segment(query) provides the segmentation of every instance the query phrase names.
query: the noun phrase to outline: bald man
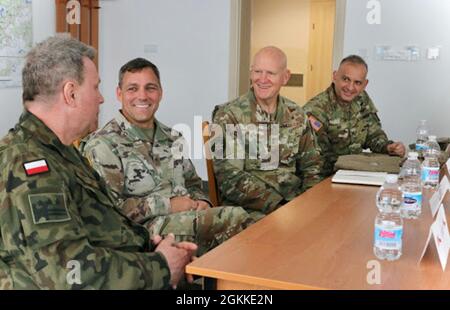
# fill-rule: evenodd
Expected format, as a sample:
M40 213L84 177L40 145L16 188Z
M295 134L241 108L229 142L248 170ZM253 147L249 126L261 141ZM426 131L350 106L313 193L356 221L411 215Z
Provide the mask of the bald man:
M241 205L257 217L268 213L294 198L320 181L319 173L321 161L314 135L306 116L301 107L294 102L280 95L280 88L286 84L290 77L285 53L276 47L268 46L257 52L253 59L251 67L251 88L247 93L232 101L215 107L212 117L214 134L211 144L214 157L214 168L219 187L220 195L224 205Z

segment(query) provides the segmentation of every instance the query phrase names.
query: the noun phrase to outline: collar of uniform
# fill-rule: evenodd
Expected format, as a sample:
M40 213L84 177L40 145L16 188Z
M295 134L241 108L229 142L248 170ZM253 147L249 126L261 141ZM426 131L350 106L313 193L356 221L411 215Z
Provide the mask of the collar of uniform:
M335 87L334 83L331 83L331 84L327 89L328 96L332 105L336 105L340 104L338 102L337 96L335 91Z
M277 102L277 107L275 112L274 119L272 119L272 114L270 114L270 123L276 122L278 123L281 121L284 109L284 97L278 95ZM259 105L258 104L255 97L253 88L251 88L247 95L249 101L252 106L252 110L255 114ZM261 121L256 121L256 115L252 115L252 122L257 123L261 123ZM265 114L269 115L267 112L263 111L261 107L259 107L260 111Z
M61 155L70 161L78 165L81 160L78 152L73 145L69 146L64 145L50 128L37 117L29 111L25 110L20 117L19 124L23 129L27 131L42 144L57 150Z
M142 129L130 123L120 111L115 119L124 132L131 140L135 142L142 141L150 142L159 141L163 141L168 140L170 136L170 132L167 132L167 128L160 123L155 117L154 122L154 132L152 140L148 136Z
M123 114L122 114L120 110L119 112L115 118L116 121L122 129L125 135L133 141L143 141L152 142L153 139L150 139L146 133L137 126L134 125L129 122Z
M155 120L155 129L154 140L159 142L174 141L180 137L179 133L166 126L160 122L156 119Z

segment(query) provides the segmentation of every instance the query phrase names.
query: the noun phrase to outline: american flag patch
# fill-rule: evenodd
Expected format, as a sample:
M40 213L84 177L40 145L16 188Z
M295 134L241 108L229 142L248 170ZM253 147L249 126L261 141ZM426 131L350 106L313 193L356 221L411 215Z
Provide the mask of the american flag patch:
M47 172L49 171L49 168L47 163L45 159L40 159L42 160L38 160L30 162L24 163L23 166L25 170L27 176L30 176Z
M317 120L314 116L310 115L308 118L313 129L317 132L321 129L323 125L322 124L321 122Z

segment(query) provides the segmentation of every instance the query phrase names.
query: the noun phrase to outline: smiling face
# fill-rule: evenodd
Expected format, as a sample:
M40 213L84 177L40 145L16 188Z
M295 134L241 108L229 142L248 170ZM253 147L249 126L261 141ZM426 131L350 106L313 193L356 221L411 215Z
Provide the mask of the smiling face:
M333 80L337 97L341 102L346 103L350 102L364 91L364 90L367 85L368 81L366 78L367 74L367 70L364 65L347 62L341 64L338 70L333 73Z
M287 81L289 80L290 74L286 67L286 59L284 54L278 49L271 47L260 50L255 56L251 69L251 82L257 102L261 104L272 105L276 104L279 93L282 86L286 85Z
M145 128L149 128L153 127L154 119L154 115L158 108L161 100L163 92L158 79L153 70L149 68L145 68L135 72L127 72L125 73L120 87L118 87L116 92L117 98L122 104L122 112L129 122L139 127Z

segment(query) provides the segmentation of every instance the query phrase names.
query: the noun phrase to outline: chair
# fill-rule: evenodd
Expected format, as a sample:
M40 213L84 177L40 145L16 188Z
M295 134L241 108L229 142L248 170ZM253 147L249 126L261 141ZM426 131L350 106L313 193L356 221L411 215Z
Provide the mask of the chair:
M208 145L208 142L210 138L210 130L208 121L203 121L202 124L203 141L206 158L206 163L208 179L209 198L215 208L220 205L220 201L218 193L217 183L214 172L213 162L211 158L211 154L210 149Z
M81 143L81 139L78 139L76 140L72 143L75 148L79 149Z

